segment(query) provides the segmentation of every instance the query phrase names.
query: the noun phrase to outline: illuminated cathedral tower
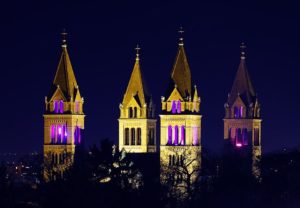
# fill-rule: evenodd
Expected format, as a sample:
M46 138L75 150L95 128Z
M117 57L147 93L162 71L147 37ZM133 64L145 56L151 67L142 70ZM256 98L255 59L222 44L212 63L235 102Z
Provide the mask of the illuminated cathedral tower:
M226 142L230 144L230 146L237 150L250 149L252 156L252 170L255 175L258 175L259 169L256 169L256 163L261 155L261 127L260 106L258 99L252 84L250 78L246 65L245 46L242 42L241 47L241 55L240 62L233 85L231 91L225 104L224 132L224 138Z
M136 50L137 50L135 62L127 88L123 98L123 100L119 107L120 107L119 130L119 150L125 149L126 152L131 153L143 153L156 152L156 126L155 111L155 107L153 103L152 98L148 93L143 79L140 66L139 51L140 48L137 46Z
M44 128L44 177L46 181L62 178L65 170L72 165L74 159L75 149L82 141L81 134L84 126L83 99L81 96L79 89L73 70L67 49L66 38L66 33L62 33L63 37L62 48L62 52L54 79L49 95L45 99Z
M197 176L197 172L201 166L201 128L200 99L196 85L192 88L192 82L190 69L184 48L183 38L181 36L177 54L171 73L169 86L164 96L161 97L162 111L160 115L160 152L161 182L163 183L171 178L172 178L175 186L180 184L180 187L183 187L185 182L193 183ZM181 29L180 33L184 33Z

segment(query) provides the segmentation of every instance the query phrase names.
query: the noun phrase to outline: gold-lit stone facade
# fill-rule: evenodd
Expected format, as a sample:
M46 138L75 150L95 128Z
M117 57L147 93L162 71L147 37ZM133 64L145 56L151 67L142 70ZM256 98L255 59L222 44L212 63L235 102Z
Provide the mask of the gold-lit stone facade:
M84 120L83 105L84 101L80 94L79 90L70 60L65 42L62 46L62 53L55 77L52 86L49 96L45 98L44 128L44 177L45 181L55 180L64 177L64 173L73 163L76 146L81 144L82 142L81 134L84 128Z
M246 65L246 59L244 50L245 46L242 44L241 48L242 48L241 58L239 66L231 91L225 104L224 132L224 140L232 146L237 151L241 150L246 148L251 149L252 156L252 171L255 176L260 176L260 169L258 164L260 160L261 154L261 124L262 120L260 114L260 104L251 82L249 74Z
M155 107L151 97L147 94L140 67L140 62L138 53L136 59L133 69L123 100L119 107L120 107L119 130L119 150L125 149L126 152L131 153L145 153L156 152L156 130Z
M180 44L171 75L170 85L167 94L161 98L162 112L160 115L160 156L161 178L161 182L163 185L172 181L172 187L175 192L188 193L193 183L197 180L201 167L201 129L200 98L196 87L195 85L192 91L191 82L191 74L182 42Z

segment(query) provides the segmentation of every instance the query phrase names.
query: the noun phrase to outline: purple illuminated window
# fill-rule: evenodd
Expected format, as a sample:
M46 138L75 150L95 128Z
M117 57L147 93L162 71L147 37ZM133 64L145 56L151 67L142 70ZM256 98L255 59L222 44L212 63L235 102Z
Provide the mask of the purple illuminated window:
M175 132L174 145L178 145L178 126L176 124L174 131L175 131L174 134Z
M243 106L240 106L239 113L239 118L242 118L243 116Z
M185 145L185 127L183 124L181 127L181 140L180 144L183 145Z
M64 104L62 100L60 100L60 112L61 114L64 113Z
M54 111L55 113L59 113L59 101L57 100L56 99L53 103L54 107Z
M246 128L245 127L242 131L243 145L248 145L248 133Z
M51 143L55 143L56 133L56 127L57 126L53 125L51 127Z
M68 137L67 129L67 125L63 125L63 143L66 144L67 142L67 135Z
M74 138L74 144L80 144L81 142L81 129L77 126L75 127Z
M181 104L180 100L178 100L177 105L177 113L181 113Z
M176 112L176 101L172 101L171 104L172 109L172 113L175 114Z
M236 147L242 147L242 142L243 144L242 137L242 133L240 128L237 128L236 131Z
M168 127L168 140L167 145L171 145L172 143L172 127L170 124Z
M234 109L234 118L238 118L239 116L239 108L235 106Z
M198 128L197 127L193 127L193 145L198 145L199 144L198 137Z

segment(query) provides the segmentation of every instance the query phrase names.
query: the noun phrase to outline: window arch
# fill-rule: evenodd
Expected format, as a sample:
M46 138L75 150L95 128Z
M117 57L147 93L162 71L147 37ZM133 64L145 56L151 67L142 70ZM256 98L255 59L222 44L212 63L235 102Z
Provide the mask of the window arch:
M181 127L181 138L180 145L185 145L185 127L183 124Z
M172 114L175 114L176 112L176 101L172 100L171 105Z
M131 145L135 145L135 139L136 141L135 134L135 129L133 128L131 128Z
M170 124L168 127L168 138L167 145L171 145L172 143L172 127Z
M134 111L133 116L135 118L137 118L137 107L134 107Z
M131 118L133 117L133 111L132 107L129 107L128 110L128 117Z
M141 128L137 128L137 145L141 145Z
M243 145L248 145L248 133L247 128L243 128L242 133Z
M236 147L241 147L242 145L242 133L240 128L237 128L236 131Z
M181 101L179 99L177 102L177 113L181 113Z
M125 139L124 143L125 145L129 145L129 128L125 128Z
M175 135L173 136L175 136L174 141L174 145L178 145L178 126L176 125L174 129L175 133L174 131Z

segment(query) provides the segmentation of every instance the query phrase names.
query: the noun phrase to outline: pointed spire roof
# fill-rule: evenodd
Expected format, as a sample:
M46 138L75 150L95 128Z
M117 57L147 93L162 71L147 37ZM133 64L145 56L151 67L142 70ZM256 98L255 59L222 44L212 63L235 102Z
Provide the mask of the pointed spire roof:
M53 86L51 94L49 97L53 96L53 91L57 89L59 85L60 89L68 100L72 97L74 99L78 91L79 94L79 91L76 79L74 73L73 69L68 52L67 48L66 37L67 33L63 31L62 36L62 51L59 63L57 69L55 77L53 82Z
M232 106L238 96L240 96L246 106L250 105L249 104L254 102L256 98L256 94L253 86L247 69L246 62L245 50L246 46L243 42L241 45L241 55L240 62L235 78L231 91L228 97L228 102L229 106Z
M135 62L131 75L126 91L126 92L123 98L122 104L126 106L130 101L133 96L142 107L147 101L147 97L148 98L146 90L145 83L143 80L142 74L141 71L139 55L139 51L140 49L138 45L137 44L136 51L136 57Z
M176 85L183 98L186 98L187 96L191 96L191 74L188 62L184 48L184 46L182 34L184 32L181 27L179 31L180 34L178 50L176 57L171 74L171 83L170 90L173 90L175 85Z

